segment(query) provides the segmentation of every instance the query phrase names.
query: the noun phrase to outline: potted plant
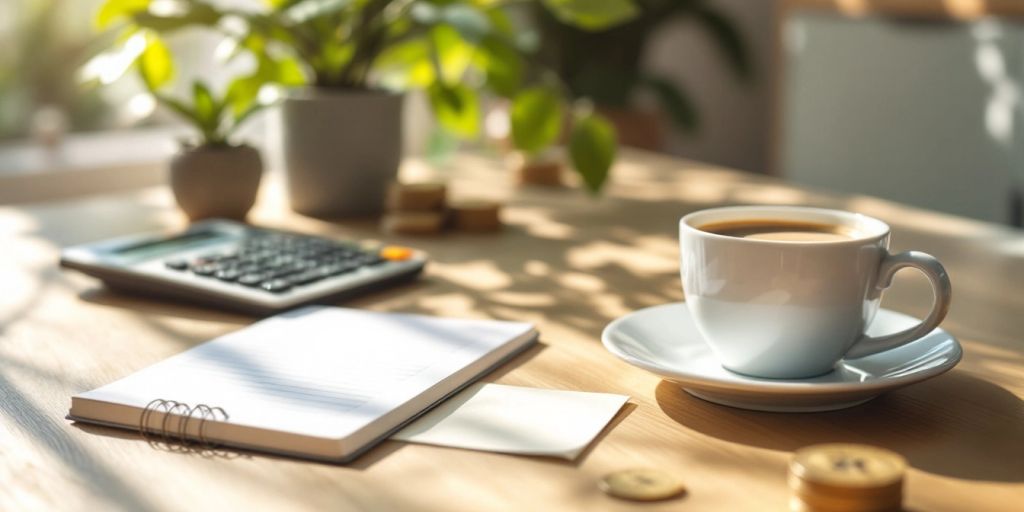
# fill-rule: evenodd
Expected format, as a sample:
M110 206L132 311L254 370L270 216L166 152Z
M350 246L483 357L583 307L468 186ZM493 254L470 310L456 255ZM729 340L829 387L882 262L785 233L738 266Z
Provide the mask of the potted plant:
M649 149L661 149L664 137L661 117L658 112L635 107L635 94L642 89L653 93L672 123L681 130L692 131L699 125L698 113L690 98L681 86L662 76L642 69L643 57L656 30L667 22L684 18L694 21L712 38L731 67L740 78L751 76L751 65L744 40L729 18L708 0L634 0L635 12L630 19L602 30L583 30L554 15L548 9L532 8L540 41L536 62L541 67L555 72L574 98L589 98L597 105L596 109L614 122L624 144Z
M217 19L217 13L200 5L171 20L152 16L139 7L143 3L108 0L99 11L97 21L101 29L123 20L118 48L100 57L116 60L132 59L132 64L123 69L135 68L145 87L158 104L175 114L194 129L196 136L181 140L181 148L169 164L169 180L176 202L191 220L215 217L243 219L255 202L263 169L260 153L252 146L234 141L233 135L239 127L270 102L262 100L260 93L264 85L297 83L298 71L284 62L274 60L265 55L256 56L257 63L252 73L233 78L219 95L203 80L195 79L186 98L181 98L168 91L176 73L173 57L161 35L194 24L213 25Z
M452 0L271 0L265 9L222 8L201 0L178 0L174 9L151 10L149 0L108 0L139 26L160 32L195 24L221 28L238 46L280 66L287 62L297 62L307 87L291 92L282 103L285 160L292 208L301 213L323 217L375 214L382 209L387 184L394 179L401 157L401 92L415 88L425 91L440 126L463 139L478 136L481 91L511 98L521 90L527 70L519 38L519 28L504 9L504 1ZM636 11L631 0L603 0L599 2L542 1L561 20L595 31L630 18ZM579 145L608 143L608 137L593 137L594 130L580 132ZM594 176L607 174L607 170L576 169ZM615 149L595 148L598 154L613 154ZM281 57L282 51L294 59Z
M417 1L369 0L358 2L326 0L274 0L269 11L240 13L250 29L240 38L240 44L265 51L276 46L287 48L302 64L309 85L283 100L284 147L291 203L298 212L319 216L374 214L382 208L387 185L395 177L401 157L401 92L413 89L424 90L440 126L463 139L478 136L481 90L510 98L521 88L526 67L517 37L519 29L505 11L502 1L454 0ZM607 0L600 2L568 2L546 0L542 3L563 21L591 28L604 28L634 15L632 0ZM606 138L592 140L581 134L579 144L606 144Z

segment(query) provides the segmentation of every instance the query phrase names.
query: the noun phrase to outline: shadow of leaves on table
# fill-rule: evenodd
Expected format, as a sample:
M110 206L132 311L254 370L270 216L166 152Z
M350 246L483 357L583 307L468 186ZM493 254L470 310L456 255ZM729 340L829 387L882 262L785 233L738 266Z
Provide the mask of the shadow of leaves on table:
M507 228L501 233L478 235L450 233L435 237L385 237L390 241L426 249L435 259L421 283L391 289L342 304L353 307L454 316L470 315L509 320L538 319L560 325L559 335L549 337L552 347L562 345L565 331L598 344L602 328L617 316L644 307L680 300L676 222L681 215L702 207L746 203L807 204L869 211L893 222L896 234L917 249L933 252L944 261L968 269L990 260L986 246L966 244L951 251L942 242L951 233L985 242L1004 236L1003 232L977 233L976 223L935 223L932 216L917 217L873 200L824 198L774 183L743 183L736 174L701 171L679 180L671 173L637 172L634 183L617 176L617 191L597 200L570 190L514 192L507 209ZM736 442L789 450L815 442L841 440L867 442L888 432L915 467L941 474L971 473L967 478L1013 481L1024 479L1022 448L1021 401L1005 390L984 380L955 373L897 392L851 410L811 415L777 415L728 409L690 397L671 384L662 383L656 392L659 404L670 403L676 422ZM85 210L80 203L41 209L34 216L32 233L59 247L123 233L177 224L173 210L141 202L127 210L120 204L86 201ZM184 349L208 339L206 332L173 320L186 319L240 327L255 319L182 303L145 299L96 287L70 286L101 315L115 315L103 309L135 312L134 318L148 329L133 336L157 336L176 340ZM310 230L329 236L379 237L375 222L346 221L337 223L319 222ZM1007 289L1022 283L1021 256L1004 262L998 275ZM355 466L368 467L398 449L398 443L386 442L364 455ZM996 291L974 290L958 295L958 304L990 303L974 299L997 295ZM309 226L312 219L286 215L275 221L279 227ZM562 361L547 357L555 385L568 371ZM746 441L730 438L721 427L728 422L742 424ZM84 214L101 229L81 229L67 221ZM53 269L39 278L69 287L69 282ZM40 304L30 299L10 320L14 321ZM964 311L964 323L981 324L976 311ZM1006 317L1007 307L999 293L1000 306L987 314ZM899 305L916 305L921 298L914 290ZM1016 439L1015 447L996 446L997 439ZM977 461L984 457L994 458L987 466ZM935 396L946 397L941 405L933 402ZM609 384L608 391L622 391Z
M816 413L775 413L748 411L713 404L691 396L676 384L663 380L656 389L656 399L662 410L673 420L700 433L729 442L781 451L793 451L808 445L837 442L863 443L885 447L905 456L912 467L934 474L970 480L1008 482L1024 482L1024 402L1003 388L958 369L942 376L879 397L865 404L844 410Z

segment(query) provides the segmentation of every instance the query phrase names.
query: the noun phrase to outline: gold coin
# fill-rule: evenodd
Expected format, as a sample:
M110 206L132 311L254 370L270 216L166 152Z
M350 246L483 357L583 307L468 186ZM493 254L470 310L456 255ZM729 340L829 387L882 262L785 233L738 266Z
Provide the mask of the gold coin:
M524 185L563 186L562 171L563 165L558 162L529 162L522 165L519 173L520 183Z
M828 490L859 489L878 489L900 485L907 467L905 459L897 453L881 448L866 445L848 444L822 444L804 448L797 451L790 465L791 474L801 480Z
M793 492L792 497L800 501L807 507L814 510L834 512L881 512L899 509L902 502L902 495L859 496L851 494L827 494L800 492Z
M403 212L422 211L440 211L444 209L446 201L447 188L445 184L437 182L405 183L394 182L389 189L387 197L387 210Z
M790 474L788 478L789 487L794 494L803 497L810 501L819 496L832 497L843 497L854 498L867 502L886 502L899 501L902 497L903 481L900 480L890 485L872 488L866 487L840 487L821 484L807 481Z
M817 502L806 499L799 496L793 495L790 499L790 508L791 512L891 512L901 510L901 502L889 503L861 503L854 501L833 501Z
M497 231L502 228L501 215L501 206L498 202L475 200L452 201L450 207L455 228L462 231L477 232Z
M412 234L431 234L438 233L443 229L445 218L442 213L434 212L396 212L384 216L382 220L382 228L389 233Z
M675 497L685 493L686 489L683 483L671 474L659 470L642 468L635 468L614 472L604 476L599 484L602 491L612 496L628 500L645 501L655 501Z

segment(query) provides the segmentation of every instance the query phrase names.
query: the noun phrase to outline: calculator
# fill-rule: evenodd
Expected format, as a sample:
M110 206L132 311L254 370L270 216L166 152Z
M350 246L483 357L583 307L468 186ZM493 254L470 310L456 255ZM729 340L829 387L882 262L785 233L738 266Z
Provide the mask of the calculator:
M227 220L214 219L195 223L185 231L170 236L152 233L122 237L68 248L62 251L60 265L99 278L112 288L165 296L262 315L266 315L306 304L344 299L419 276L428 258L421 251L397 246L369 245L346 240L337 240L280 230L255 227Z

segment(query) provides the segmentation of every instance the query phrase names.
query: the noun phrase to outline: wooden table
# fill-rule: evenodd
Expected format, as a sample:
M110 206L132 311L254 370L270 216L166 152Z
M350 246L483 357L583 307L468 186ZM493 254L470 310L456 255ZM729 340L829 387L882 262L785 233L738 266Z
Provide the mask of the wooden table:
M64 419L71 395L108 382L254 320L250 317L109 292L92 279L56 268L59 247L141 230L183 227L166 189L31 206L0 208L0 470L0 509L143 510L228 510L251 509L484 511L488 510L786 510L786 465L795 448L827 441L868 442L902 452L911 463L906 503L911 510L1019 510L1024 494L1024 237L1017 231L863 197L834 197L795 188L768 179L633 151L621 159L605 197L594 199L577 190L519 190L503 166L481 157L459 156L444 173L452 177L455 196L507 198L507 229L499 234L394 239L429 250L434 260L421 282L354 301L350 305L369 309L532 321L542 331L541 345L498 370L487 380L516 385L629 394L633 399L592 447L574 462L385 442L347 467L252 454L231 458L209 458L154 449L133 433L71 423ZM809 204L843 208L875 215L893 224L895 248L929 251L945 262L954 282L954 306L944 326L962 340L967 355L953 372L848 410L814 414L775 414L743 411L706 403L606 353L598 339L609 320L637 309L682 299L677 272L676 219L695 208L737 203ZM684 499L649 505L613 500L597 490L597 479L608 471L645 465L677 473L691 489ZM286 209L278 186L270 185L251 221L338 236L381 237L372 221L332 223L297 216ZM929 308L929 289L923 277L901 272L884 306L920 316ZM419 174L424 168L411 161L403 172Z

